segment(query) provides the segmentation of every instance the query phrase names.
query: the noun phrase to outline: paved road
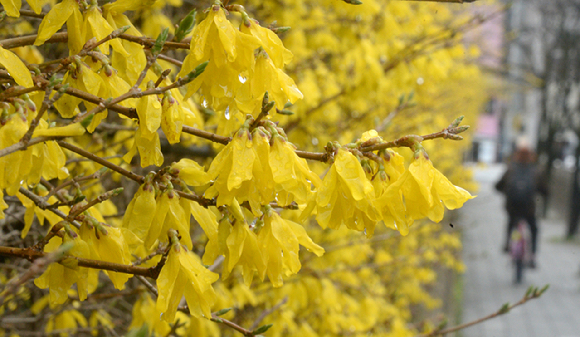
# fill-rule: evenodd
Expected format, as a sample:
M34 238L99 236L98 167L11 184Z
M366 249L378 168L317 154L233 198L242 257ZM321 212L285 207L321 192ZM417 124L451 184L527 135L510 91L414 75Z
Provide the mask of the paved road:
M540 242L536 270L526 270L525 279L522 285L512 285L513 270L509 257L501 252L506 222L506 216L503 210L503 197L493 189L494 182L498 180L503 169L500 165L478 170L474 175L480 183L478 197L468 202L462 210L458 225L463 226L464 240L464 261L467 268L464 278L464 290L463 321L468 322L496 311L505 302L515 303L519 300L530 285L542 286L550 283L550 289L539 299L533 300L505 315L464 330L458 336L469 337L580 337L580 243L567 243L562 240L565 230L562 212L551 210L546 219L540 219Z

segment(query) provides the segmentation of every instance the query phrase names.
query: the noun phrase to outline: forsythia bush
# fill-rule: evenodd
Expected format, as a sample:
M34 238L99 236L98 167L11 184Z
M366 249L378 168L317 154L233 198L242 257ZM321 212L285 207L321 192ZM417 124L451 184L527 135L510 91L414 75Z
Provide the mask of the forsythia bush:
M234 334L280 336L407 336L433 328L429 322L413 325L412 306L419 304L432 308L440 304L424 287L436 281L435 266L442 265L461 271L459 237L440 228L445 208L458 209L473 196L451 182L469 184L469 175L460 165L463 148L461 114L473 121L485 99L483 78L473 60L478 54L477 48L465 46L462 33L481 21L443 4L367 0L359 6L336 0L227 1L121 0L105 3L94 0L0 0L4 8L0 25L0 186L1 200L0 279L0 337L40 330L48 334L227 336Z

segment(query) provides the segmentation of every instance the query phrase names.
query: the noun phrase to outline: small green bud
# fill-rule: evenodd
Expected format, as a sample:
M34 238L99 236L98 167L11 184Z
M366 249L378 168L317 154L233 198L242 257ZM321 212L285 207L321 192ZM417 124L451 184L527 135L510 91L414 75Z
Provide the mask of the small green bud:
M291 111L286 109L281 109L283 110L276 109L276 111L278 114L285 115L292 115L295 113Z
M187 15L182 19L177 28L175 34L174 40L178 42L182 41L193 29L195 25L195 22L196 10L194 9Z
M510 309L509 307L509 303L504 303L506 304L503 304L501 308L498 310L497 314L500 315L508 313Z
M167 40L169 32L169 28L165 28L159 35L156 40L154 45L151 50L152 55L158 55L161 51L162 50L164 45Z
M220 310L214 315L218 316L221 316L229 312L232 308L225 308Z

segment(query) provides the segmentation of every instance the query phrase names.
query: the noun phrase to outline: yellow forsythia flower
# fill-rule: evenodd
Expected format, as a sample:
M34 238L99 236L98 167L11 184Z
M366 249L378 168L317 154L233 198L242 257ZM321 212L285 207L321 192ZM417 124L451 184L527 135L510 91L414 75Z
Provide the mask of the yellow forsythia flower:
M298 157L292 144L276 134L273 138L270 150L269 162L272 172L273 179L276 184L277 197L279 205L284 206L288 205L295 201L298 203L304 203L309 200L312 193L312 186L318 188L322 186L322 181L316 174L311 171L305 159Z
M143 294L138 299L133 306L131 326L129 326L129 330L141 328L143 325L147 325L149 333L154 333L160 336L166 336L171 330L169 323L161 319L161 312L157 310L155 302L148 294Z
M82 239L87 243L89 248L91 259L127 265L131 264L131 253L127 242L121 229L109 226L103 226L103 230L90 228L87 224L83 224L80 229L79 234ZM133 275L110 271L105 271L111 280L116 289L122 290L126 281Z
M258 240L267 269L266 274L274 287L280 287L283 283L283 274L289 275L297 273L301 267L298 250L300 244L320 257L324 254L324 249L313 242L301 225L291 221L282 218L267 205L268 210L264 216L264 225L258 235Z
M58 334L63 337L75 335L76 330L79 326L82 327L87 327L87 321L85 317L78 311L74 309L66 310L59 313L50 317L45 328L45 332L48 334L53 331L58 330L69 330L66 332L62 332Z
M147 236L156 211L156 206L155 191L152 184L146 182L142 185L140 187L127 207L127 209L123 217L122 227L128 229L140 239L144 242Z
M260 249L260 244L257 236L249 227L246 222L236 221L233 225L226 241L227 247L227 252L224 264L223 277L225 280L236 265L241 265L243 269L242 272L245 285L250 286L253 280L254 272L258 273L259 277L263 280L266 272L266 265Z
M191 314L196 317L204 316L207 318L211 318L211 308L215 302L216 296L215 292L211 284L219 279L219 275L210 271L204 267L198 257L183 246L179 245L175 245L169 251L166 262L157 279L157 286L159 294L156 307L159 311L163 312L163 319L169 322L174 320L176 311L180 301L184 294Z
M317 220L320 225L324 228L329 227L335 229L339 228L343 223L349 228L361 231L366 229L370 234L374 231L374 227L379 217L372 204L372 200L374 200L374 190L373 186L367 178L357 158L350 152L341 148L335 157L335 161L327 174L323 180L323 184L317 195L316 202L318 207Z
M263 48L270 58L275 66L280 69L282 68L292 60L293 56L292 52L286 48L284 46L281 40L276 33L275 33L270 29L262 27L256 20L248 20L240 26L240 31L244 33L249 34L257 38L260 42L261 47Z
M416 155L414 160L409 167L409 171L419 186L419 190L424 198L428 203L430 207L428 217L433 221L438 222L442 220L443 216L444 206L450 209L455 209L460 207L468 200L473 198L470 193L460 187L454 185L440 172L436 169L423 151L421 151L418 157ZM408 208L412 205L407 205Z
M89 327L95 328L90 332L94 336L99 336L99 326L108 328L109 329L113 329L114 325L112 321L112 317L103 309L94 310L89 319Z
M68 291L76 282L78 295L81 301L86 299L89 292L88 269L83 267L79 267L76 260L72 259L68 262L65 258L62 263L51 263L42 275L35 279L34 284L41 289L49 288L49 300L51 307L65 302L68 298ZM55 250L63 243L72 241L74 245L65 256L68 255L86 259L90 258L89 246L85 241L78 237L74 239L69 239L66 235L64 241L57 238L52 240L44 247L47 252Z
M248 72L254 67L254 50L260 46L260 41L253 36L239 32L226 17L224 9L218 5L214 5L210 9L205 19L194 28L191 43L190 53L185 60L179 76L184 77L200 63L209 60L210 62L203 73L188 85L188 89L185 97L187 98L201 88L201 93L212 107L218 110L225 109L228 104L232 102L234 95L242 84L239 76L248 76Z

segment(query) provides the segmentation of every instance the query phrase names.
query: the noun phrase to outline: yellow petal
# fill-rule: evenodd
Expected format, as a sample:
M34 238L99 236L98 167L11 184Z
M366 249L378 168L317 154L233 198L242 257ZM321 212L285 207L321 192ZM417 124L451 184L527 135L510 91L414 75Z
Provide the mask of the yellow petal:
M21 0L0 0L0 2L4 8L4 11L5 9L7 15L13 17L19 17L20 15L19 11L21 7Z
M55 5L43 19L39 27L37 37L33 45L41 45L56 33L68 19L72 13L75 7L78 8L78 3L74 0L64 0L60 3Z
M38 128L34 130L33 137L66 137L79 136L84 134L86 130L80 123L74 123L66 126L60 127L56 127L45 129L38 129Z
M336 156L334 165L338 174L349 190L354 200L361 200L373 192L373 187L366 177L365 173L355 156L351 153L340 148Z
M10 51L5 49L0 46L0 63L5 67L9 74L13 77L17 84L26 87L32 87L33 83L31 75L28 69L20 59L20 58Z

